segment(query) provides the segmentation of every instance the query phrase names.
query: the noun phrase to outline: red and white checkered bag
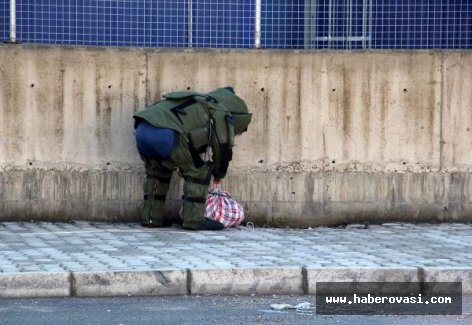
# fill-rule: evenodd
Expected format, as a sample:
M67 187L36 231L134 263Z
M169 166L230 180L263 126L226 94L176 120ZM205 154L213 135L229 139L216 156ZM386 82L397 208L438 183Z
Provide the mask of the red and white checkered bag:
M225 228L227 228L240 225L244 218L244 209L242 205L235 200L231 198L230 194L217 186L210 188L207 197L205 207L205 217L219 222L224 225Z

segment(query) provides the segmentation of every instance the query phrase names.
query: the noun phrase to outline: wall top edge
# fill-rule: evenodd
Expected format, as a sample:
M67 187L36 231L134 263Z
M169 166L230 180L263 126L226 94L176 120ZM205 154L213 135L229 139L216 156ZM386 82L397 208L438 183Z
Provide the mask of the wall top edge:
M177 52L186 53L262 53L303 54L307 53L314 54L352 54L356 55L369 54L397 54L401 53L418 54L423 54L462 53L472 53L472 49L371 49L349 50L313 49L270 49L238 48L163 48L120 46L103 46L81 45L47 44L10 43L0 43L0 49L4 48L9 49L17 48L45 50L69 50L73 51L77 50L86 51L111 51L156 53L173 53Z

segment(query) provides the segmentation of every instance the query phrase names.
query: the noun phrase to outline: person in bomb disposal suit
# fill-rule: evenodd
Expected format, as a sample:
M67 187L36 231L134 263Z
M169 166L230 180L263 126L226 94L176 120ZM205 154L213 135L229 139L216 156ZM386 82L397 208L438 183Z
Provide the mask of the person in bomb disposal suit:
M173 171L176 166L184 179L183 214L183 228L191 230L216 230L224 228L221 223L204 218L206 195L213 175L215 184L225 177L232 155L232 148L234 144L234 137L246 131L252 116L243 100L236 95L232 86L217 89L206 94L190 91L180 91L164 94L164 99L134 114L137 149L145 165L146 177L144 184L144 202L141 214L142 225L146 227L169 227L173 222L165 216L164 208L166 196ZM205 153L211 147L212 161L203 161L199 154Z

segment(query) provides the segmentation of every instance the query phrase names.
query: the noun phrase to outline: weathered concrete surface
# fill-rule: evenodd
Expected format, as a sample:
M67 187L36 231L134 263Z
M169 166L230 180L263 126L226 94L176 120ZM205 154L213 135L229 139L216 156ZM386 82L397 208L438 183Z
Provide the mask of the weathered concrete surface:
M101 169L107 166L117 167L136 163L139 159L136 155L133 138L129 136L133 131L133 124L129 117L133 110L145 106L146 68L146 55L138 50L128 51L124 50L106 49L99 51L83 49L79 50L43 47L38 48L1 46L0 59L2 63L0 74L1 139L0 148L2 166L8 166L65 169L69 166ZM59 166L62 162L65 166Z
M467 52L451 53L445 56L443 67L443 74L444 78L443 87L443 126L442 130L443 134L442 166L445 170L450 171L464 170L471 171L472 151L472 116L471 112L472 106L472 51Z
M472 267L461 267L449 268L435 267L425 267L424 270L424 282L461 282L463 294L472 294Z
M472 193L472 182L470 173L405 173L325 172L321 173L257 172L229 173L224 185L234 196L244 204L249 219L259 225L283 226L287 225L299 227L357 222L406 221L469 221L472 214L470 198ZM0 210L11 213L4 219L25 220L48 220L65 221L77 219L119 221L124 220L139 221L138 211L142 200L142 173L137 171L97 170L86 171L32 170L9 170L0 174ZM180 206L181 184L175 174L168 204L168 213L176 216ZM269 194L265 188L271 189Z
M244 202L250 216L258 224L266 222L273 226L300 226L332 225L342 223L393 221L425 221L429 220L450 221L470 220L472 215L470 199L472 194L472 181L470 173L444 173L440 172L404 173L330 172L273 172L231 173L224 186L238 199ZM271 189L268 194L266 188Z
M72 274L72 284L71 295L79 297L121 296L142 295L140 296L157 295L181 295L187 293L187 272L178 270L169 270L170 271L135 272L131 271L123 272L80 272Z
M469 113L471 105L472 56L471 52L360 52L161 50L1 45L0 53L0 220L40 219L137 220L142 191L143 167L134 145L132 113L159 99L163 93L184 88L206 91L219 86L232 85L247 102L254 115L249 131L238 138L230 173L224 184L247 208L248 219L258 223L302 225L332 224L364 220L472 220L472 209L470 199L472 160L470 133L472 118ZM175 215L179 201L181 184L174 179L169 207Z
M363 267L326 268L319 267L315 268L308 268L307 272L308 294L316 294L316 283L319 282L398 282L414 282L413 287L417 286L419 289L418 269L415 267L387 267L383 268L375 267Z
M246 295L251 294L272 294L275 292L278 294L303 294L302 268L257 268L253 269L247 268L241 268L239 269L223 269L201 270L196 269L191 271L191 294L208 294L229 295L242 294Z
M65 272L59 273L53 273L44 272L40 273L4 273L0 274L0 298L23 298L46 297L68 297L70 294L70 274Z

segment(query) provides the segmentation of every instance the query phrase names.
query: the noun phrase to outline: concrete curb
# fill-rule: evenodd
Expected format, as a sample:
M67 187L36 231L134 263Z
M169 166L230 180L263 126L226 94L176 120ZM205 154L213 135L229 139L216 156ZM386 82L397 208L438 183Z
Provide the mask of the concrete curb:
M307 272L308 294L316 294L316 282L421 282L418 276L418 268L414 267L400 267L396 268L392 267L379 268L371 267L359 267L355 268L349 267L351 268L307 268Z
M462 282L462 288L463 294L472 294L472 267L426 267L422 269L424 276L424 282Z
M71 296L82 297L130 296L151 296L187 294L187 272L183 270L178 271L161 271L139 272L114 272L92 273L72 273L71 290Z
M440 282L463 281L463 295L472 295L472 267L429 267L425 268L407 267L389 267L383 268L367 267L363 268L356 267L322 268L289 267L285 268L258 268L174 270L145 271L135 272L130 271L112 272L19 273L8 273L0 274L0 298L100 297L115 296L156 296L198 294L221 295L306 294L316 294L316 282L419 282Z
M66 297L70 296L71 273L65 273L0 273L0 298L25 298L48 297Z
M269 268L254 268L250 269L225 269L203 270L191 270L191 293L194 294L235 295L266 294L303 294L303 277L301 268L281 268L277 269Z

